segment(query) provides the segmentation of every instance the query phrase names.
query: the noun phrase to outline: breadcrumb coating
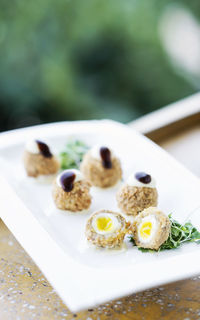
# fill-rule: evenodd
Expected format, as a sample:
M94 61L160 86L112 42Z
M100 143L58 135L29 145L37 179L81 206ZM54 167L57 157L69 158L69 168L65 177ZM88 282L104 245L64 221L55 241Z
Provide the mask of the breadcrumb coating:
M109 210L102 210L95 212L87 221L85 233L87 240L97 247L108 248L121 247L122 243L130 225L130 223L126 222L125 218L119 213L114 212ZM110 234L105 235L99 234L95 231L92 225L92 222L96 215L100 214L98 213L110 213L114 215L118 220L120 225L118 229L114 232Z
M35 178L41 175L47 175L56 174L58 171L60 167L59 162L55 156L49 157L51 158L44 157L43 155L39 154L35 154L31 153L26 150L25 150L23 158L26 171L27 175Z
M52 191L53 198L57 208L62 210L66 210L74 212L85 210L89 208L91 204L92 198L90 194L90 183L89 183L85 180L81 180L76 182L75 181L73 189L69 192L63 191L62 187L58 186L57 182L55 181L53 185L53 193Z
M139 247L158 250L161 245L168 239L171 227L171 224L169 218L163 212L158 209L154 207L151 207L146 209L139 213L134 222L132 228L133 233L135 242L138 247ZM156 219L157 223L157 229L155 235L149 243L142 243L138 236L138 227L142 221L143 218L150 215L154 215Z
M92 185L103 188L114 186L122 177L122 172L121 165L119 159L113 156L111 160L112 160L112 168L104 168L102 164L101 160L93 158L90 153L90 150L84 157L80 167L81 172L83 173L87 180L91 182Z
M116 197L118 205L118 206L122 211L124 213L128 215L132 215L135 216L140 212L146 208L153 206L157 206L158 198L157 188L142 187L130 186L126 184L124 184L117 193Z

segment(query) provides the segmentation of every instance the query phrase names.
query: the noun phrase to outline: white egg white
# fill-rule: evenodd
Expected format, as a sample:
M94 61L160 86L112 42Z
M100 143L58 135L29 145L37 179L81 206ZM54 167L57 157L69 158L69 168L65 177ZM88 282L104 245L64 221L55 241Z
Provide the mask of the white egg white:
M137 229L137 233L139 241L142 243L150 243L155 236L158 226L158 223L154 215L151 215L144 217L140 223ZM152 226L150 234L147 238L143 238L141 235L140 231L142 227L145 222L151 222Z
M96 233L103 235L111 234L115 232L119 227L120 225L118 220L117 217L110 213L104 212L105 213L100 213L94 217L92 222L92 226ZM110 230L99 230L97 226L97 220L100 218L110 218L112 222L112 226Z

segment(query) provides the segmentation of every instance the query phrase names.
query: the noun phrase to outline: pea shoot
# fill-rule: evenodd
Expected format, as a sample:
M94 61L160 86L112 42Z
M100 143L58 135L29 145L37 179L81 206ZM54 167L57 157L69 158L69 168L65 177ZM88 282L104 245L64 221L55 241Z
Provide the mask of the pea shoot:
M89 150L89 147L83 142L79 140L70 140L66 145L63 151L61 152L60 152L59 156L61 168L63 170L67 169L76 168L78 169L85 153Z
M170 213L169 217L171 224L171 228L170 233L168 238L160 247L158 251L161 251L175 249L180 247L183 243L188 242L194 242L198 244L200 244L200 232L193 226L191 222L187 222L183 225L178 222L172 218L172 216ZM137 248L141 251L144 252L154 252L155 250L143 248ZM134 239L131 235L128 240L134 245L132 246L136 246Z

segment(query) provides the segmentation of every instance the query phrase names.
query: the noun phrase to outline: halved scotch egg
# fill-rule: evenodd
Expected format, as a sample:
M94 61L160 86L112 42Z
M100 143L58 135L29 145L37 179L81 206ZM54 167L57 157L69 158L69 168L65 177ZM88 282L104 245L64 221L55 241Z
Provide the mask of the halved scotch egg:
M86 228L85 233L87 240L94 245L98 247L109 248L119 247L121 246L129 226L124 217L119 213L113 212L109 210L100 210L100 211L93 213L88 220L86 224Z
M135 220L133 224L133 231L135 243L139 247L158 250L161 245L166 241L169 235L171 226L169 218L161 211L155 207L151 207L146 209L139 213Z

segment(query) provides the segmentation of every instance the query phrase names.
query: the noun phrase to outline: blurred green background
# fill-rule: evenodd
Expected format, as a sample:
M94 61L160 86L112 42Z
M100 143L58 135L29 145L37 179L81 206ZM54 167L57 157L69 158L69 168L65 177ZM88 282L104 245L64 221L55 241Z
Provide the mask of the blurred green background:
M199 90L200 85L198 52L200 46L198 42L200 13L200 0L194 0L95 0L15 0L11 1L0 0L0 131L4 130L52 121L103 118L109 118L125 122L130 121L144 114L189 95Z

